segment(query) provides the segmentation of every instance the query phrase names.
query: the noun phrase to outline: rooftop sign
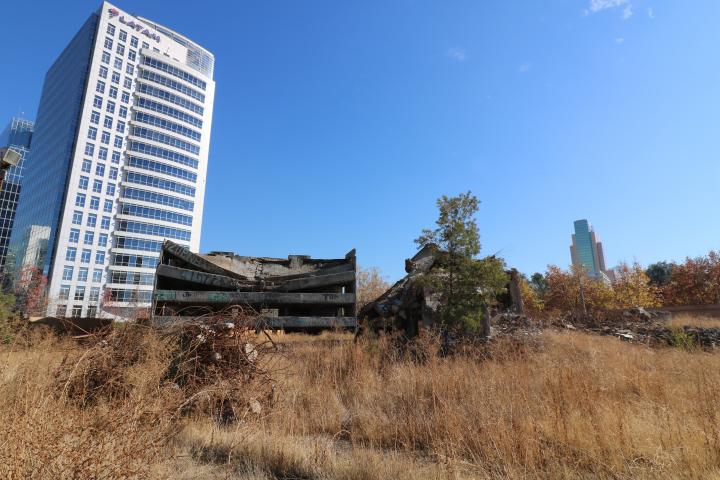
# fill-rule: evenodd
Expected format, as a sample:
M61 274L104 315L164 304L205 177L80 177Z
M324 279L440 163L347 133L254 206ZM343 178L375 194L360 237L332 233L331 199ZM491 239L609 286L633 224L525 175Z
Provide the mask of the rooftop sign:
M145 27L141 24L136 22L133 20L126 20L124 16L120 16L119 21L130 28L135 30L152 39L159 43L160 41L160 36L152 32ZM109 12L110 18L114 18L120 14L118 10L114 8L110 8L108 12Z

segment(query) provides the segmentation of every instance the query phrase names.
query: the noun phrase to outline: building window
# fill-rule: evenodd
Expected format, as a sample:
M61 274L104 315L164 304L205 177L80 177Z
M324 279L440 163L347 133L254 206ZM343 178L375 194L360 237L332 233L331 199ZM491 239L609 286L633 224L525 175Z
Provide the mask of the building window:
M70 291L70 285L61 285L58 298L61 300L68 300Z
M121 106L120 105L119 112L119 116L122 118L126 118L127 116L127 107Z
M128 55L129 60L134 62L136 59L136 51L132 50L129 50Z
M72 280L74 267L70 266L65 266L63 270L63 274L62 279L65 280Z
M97 84L96 85L96 92L100 93L104 93L105 91L105 82L98 80Z
M76 258L77 247L68 247L66 251L66 261L74 262Z
M104 206L103 211L108 213L112 212L113 202L112 200L105 200L104 202Z
M104 51L102 54L102 58L101 59L102 63L108 64L110 63L110 59L111 57L109 52Z
M116 48L116 53L119 55L124 55L125 51L125 46L120 44L118 44Z
M94 124L98 124L100 119L100 115L99 112L95 111L94 111L91 113L90 122Z
M107 29L107 33L112 36L114 36L115 32L115 26L111 24L108 24Z
M132 36L130 42L131 46L136 47L138 46L138 38L134 36Z
M106 111L111 114L115 112L115 103L111 101L108 101L106 107Z
M89 156L93 156L94 152L94 144L87 142L85 148L85 155Z
M124 133L125 129L125 122L121 121L118 121L116 126L116 130L121 133Z
M117 164L118 162L119 164L120 156L120 152L116 151L113 151L112 154L112 162Z
M113 123L113 119L111 116L107 115L104 118L104 127L110 129L112 128Z
M109 71L108 72L108 68L104 66L100 66L99 72L99 76L104 79L106 79Z
M106 187L106 191L107 195L113 195L115 194L116 186L114 183L111 183L109 181Z
M90 263L91 255L91 250L87 249L83 249L81 253L81 263Z
M77 280L80 281L87 281L89 269L86 267L80 267L78 271L78 276Z
M81 176L79 179L79 185L78 185L80 189L86 190L88 187L89 178L85 176Z
M147 49L149 48L149 44L146 42L142 42L142 47L143 49Z
M83 207L85 206L86 196L85 194L79 193L76 195L76 199L75 204L77 207Z
M82 306L80 305L75 305L72 307L71 316L74 318L81 318L82 314Z
M130 97L129 92L125 91L124 90L121 96L121 102L124 103L129 103L129 101Z
M105 144L109 144L110 138L110 133L106 131L103 131L101 137L101 143Z
M103 216L101 220L101 228L105 230L109 229L110 225L110 217L104 216Z
M91 170L91 166L92 162L89 160L85 159L84 161L83 159L81 170L84 172L89 173Z
M100 283L102 280L102 269L94 269L93 271L92 282L95 283Z
M111 49L112 49L113 44L113 40L111 38L107 37L106 37L104 41L104 48Z
M89 301L93 302L94 301L98 301L99 299L99 291L100 291L99 287L91 287L89 297Z
M77 225L81 225L82 223L82 221L83 213L79 211L74 211L73 216L72 223Z
M89 231L85 233L84 240L84 244L87 245L92 245L94 240L94 232L91 232Z
M87 221L87 226L90 227L95 227L96 225L97 219L97 215L95 214L88 214Z
M89 127L88 129L87 138L93 140L95 140L97 135L97 128L93 127Z
M105 258L105 252L103 251L98 251L96 252L96 256L95 263L98 264L104 264Z
M74 296L74 300L79 301L83 301L85 296L85 287L83 286L77 286L75 290Z
M118 94L118 88L114 86L111 86L109 92L110 99L111 98L116 99Z
M98 245L103 247L107 246L108 236L107 234L100 234L99 237Z
M113 179L117 179L118 175L118 169L114 167L111 167L109 171L109 178L115 180Z
M96 108L102 108L102 97L98 96L96 96L94 97L93 106Z
M114 68L121 70L122 68L123 63L122 59L116 57L114 63Z
M93 185L93 192L98 193L102 193L102 182L103 181L95 179Z
M134 73L134 67L132 64L128 63L126 66L126 73L129 75L133 75Z
M114 139L114 141L113 146L116 148L122 148L123 141L123 137L122 136L118 136L116 135Z
M93 196L91 198L90 204L90 208L94 210L98 210L99 208L100 201L99 197Z
M99 150L98 157L99 159L104 161L107 160L108 150L106 147L100 147Z
M93 318L97 317L97 306L91 305L93 306L88 306L87 311L86 317L89 318Z
M128 88L128 89L132 87L132 80L128 77L126 77L123 82L124 88Z
M80 233L79 229L72 229L70 230L69 241L71 243L78 243L79 241L79 237Z
M126 42L127 36L127 32L121 29L119 35L119 41Z
M104 176L105 169L105 165L100 163L99 162L96 166L96 169L95 174L99 176Z

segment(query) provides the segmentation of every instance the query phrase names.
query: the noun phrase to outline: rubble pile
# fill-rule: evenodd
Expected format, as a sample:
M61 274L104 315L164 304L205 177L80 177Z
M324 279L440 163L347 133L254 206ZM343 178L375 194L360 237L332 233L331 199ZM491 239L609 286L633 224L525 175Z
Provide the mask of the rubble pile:
M435 265L438 257L436 247L426 246L405 262L405 270L408 274L397 282L381 296L361 309L358 316L365 320L367 327L374 331L381 330L396 330L403 331L407 337L413 337L417 335L421 326L427 327L431 326L440 306L440 297L433 289L419 281L424 275L430 272Z
M526 315L509 312L495 315L491 320L491 331L493 336L500 335L535 335L541 332L542 324L529 319Z
M569 330L579 330L604 335L613 336L625 341L656 346L666 345L673 346L695 346L707 349L714 349L720 347L720 328L700 328L691 326L671 327L666 324L671 316L669 312L663 311L649 311L637 306L630 309L608 311L596 316L585 319L575 318L571 315L553 321L552 326Z

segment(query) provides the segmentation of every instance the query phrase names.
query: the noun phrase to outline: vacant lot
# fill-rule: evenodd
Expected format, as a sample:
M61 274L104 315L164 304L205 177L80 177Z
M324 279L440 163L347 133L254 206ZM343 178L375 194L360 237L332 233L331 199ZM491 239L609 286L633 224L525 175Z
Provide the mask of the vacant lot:
M287 335L278 338L283 350L272 366L277 383L274 407L224 427L205 417L179 417L162 406L172 399L172 387L157 382L164 367L161 347L125 372L134 389L119 401L98 402L81 408L63 398L57 375L67 352L82 356L83 347L67 340L35 339L32 347L15 345L0 350L0 473L1 478L277 478L404 479L427 478L720 478L720 354L674 349L650 349L606 337L544 331L539 340L524 344L501 342L484 354L443 358L427 354L422 362L396 358L383 341L354 342L347 336L333 334L316 337ZM422 353L432 352L433 344L427 344Z

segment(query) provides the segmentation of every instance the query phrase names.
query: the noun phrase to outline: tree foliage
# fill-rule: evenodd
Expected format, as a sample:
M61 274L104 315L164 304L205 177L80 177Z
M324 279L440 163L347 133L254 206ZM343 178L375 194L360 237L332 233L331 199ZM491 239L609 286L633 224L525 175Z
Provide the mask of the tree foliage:
M359 268L357 274L357 303L358 309L362 309L367 304L373 301L389 289L390 285L385 280L380 270L376 267L370 267L368 268Z
M469 191L454 197L442 196L437 202L439 214L435 229L425 229L415 241L420 247L433 246L439 250L438 264L442 267L442 273L426 280L441 294L443 307L440 312L441 322L448 327L474 329L481 323L483 307L491 303L498 293L504 290L507 282L504 261L494 256L478 259L481 247L479 231L474 217L478 210L479 200Z
M20 272L14 287L16 302L15 308L22 317L41 316L45 315L48 303L47 294L47 277L43 274L42 270L34 266L25 266Z
M663 286L670 282L673 266L673 264L663 261L649 265L645 272L649 279L650 283L657 286Z
M720 253L711 250L708 255L694 258L687 258L683 264L672 264L671 269L670 280L663 286L663 296L666 305L696 305L720 303Z

